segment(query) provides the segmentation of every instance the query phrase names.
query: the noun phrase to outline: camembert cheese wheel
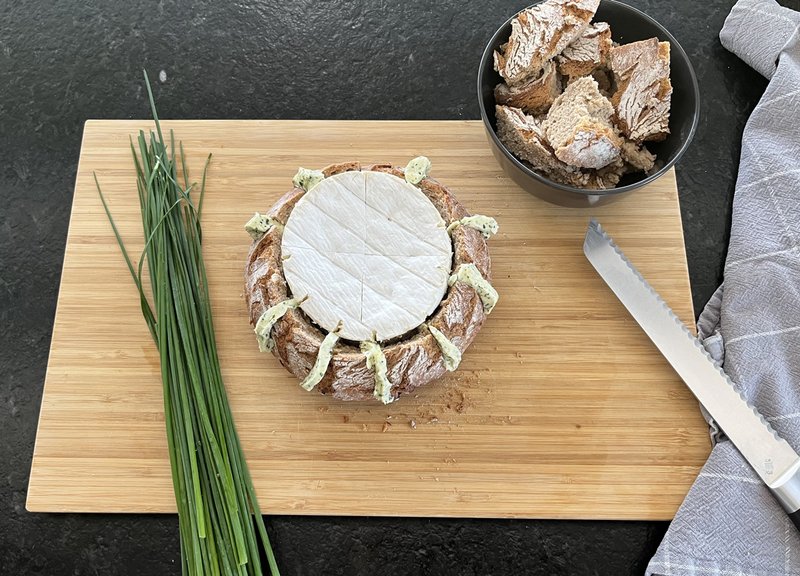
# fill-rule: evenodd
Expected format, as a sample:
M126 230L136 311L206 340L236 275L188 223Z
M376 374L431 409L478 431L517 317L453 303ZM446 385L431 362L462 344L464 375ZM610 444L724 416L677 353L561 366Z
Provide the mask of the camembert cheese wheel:
M443 219L432 203L417 187L394 175L381 172L349 171L325 178L308 191L296 204L285 225L281 245L284 275L294 297L303 299L301 307L311 319L328 332L340 326L339 337L355 341L374 340L381 342L400 336L421 325L442 301L451 271L452 245Z

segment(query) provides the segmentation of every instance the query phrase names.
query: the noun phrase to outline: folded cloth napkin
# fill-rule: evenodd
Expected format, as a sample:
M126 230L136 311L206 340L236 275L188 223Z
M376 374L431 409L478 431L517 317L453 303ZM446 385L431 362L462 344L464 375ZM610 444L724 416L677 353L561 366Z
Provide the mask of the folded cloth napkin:
M739 173L734 197L731 235L723 283L698 320L698 333L746 397L796 450L800 450L800 13L778 5L774 0L740 0L733 8L720 34L722 44L771 81L744 129ZM723 438L717 443L647 568L647 575L682 576L686 575L757 576L800 575L800 534L731 442Z

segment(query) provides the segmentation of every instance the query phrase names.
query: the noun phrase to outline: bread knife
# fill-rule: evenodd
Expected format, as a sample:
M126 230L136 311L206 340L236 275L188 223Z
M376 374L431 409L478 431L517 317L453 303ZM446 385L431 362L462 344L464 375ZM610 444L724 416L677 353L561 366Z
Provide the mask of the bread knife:
M663 300L624 255L596 220L591 219L584 241L584 252L588 260L706 409L777 499L795 525L800 531L800 457L795 451L746 400L731 380Z

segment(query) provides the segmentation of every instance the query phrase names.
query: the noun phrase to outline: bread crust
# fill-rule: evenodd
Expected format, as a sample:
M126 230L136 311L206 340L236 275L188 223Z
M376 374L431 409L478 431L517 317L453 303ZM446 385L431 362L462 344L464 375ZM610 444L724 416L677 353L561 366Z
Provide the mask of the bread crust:
M526 115L520 109L496 104L497 133L500 139L508 149L518 157L527 162L536 170L540 171L549 177L557 181L571 184L579 181L580 173L578 168L569 166L555 157L552 149L546 141L541 125L536 118Z
M391 396L396 398L440 377L446 372L441 352L432 335L426 331L418 330L401 337L382 347L387 363L387 376L391 384ZM267 308L291 297L282 269L281 248L282 227L276 226L252 244L245 269L245 298L252 327ZM275 345L273 353L290 373L301 379L307 375L316 360L317 353L325 334L298 308L289 311L273 326L272 335ZM439 329L463 354L470 345L486 318L481 299L473 288L461 283L456 283L448 289L441 304L426 323ZM373 399L374 374L366 365L366 358L355 342L340 340L336 345L329 368L317 388L320 392L344 401ZM478 230L458 225L451 233L453 245L453 271L462 263L474 263L487 280L491 280L491 265L486 241ZM449 190L433 179L425 178L418 186L431 201L446 223L463 218L468 212ZM284 225L294 206L305 193L301 188L292 188L269 210L268 215ZM357 161L329 165L323 171L326 177L350 170L365 170L386 172L404 179L403 171L388 164L375 164L362 167Z
M521 110L507 106L497 105L496 112L498 137L513 154L552 180L574 186L590 189L606 189L615 187L625 171L626 165L618 158L599 170L588 170L569 165L559 160L545 138L540 121L530 116L526 116Z
M591 77L583 77L568 85L566 89L555 101L543 125L545 137L554 150L557 158L567 164L581 168L600 169L610 164L619 157L621 141L611 120L614 113L614 107L599 91L597 82Z
M654 168L656 156L648 151L645 146L636 144L630 141L626 141L622 144L621 151L621 158L634 170L639 170L648 172Z
M560 73L566 76L571 80L580 77L593 74L596 69L604 69L607 65L610 51L612 47L611 28L606 22L598 22L591 25L584 30L582 34L563 50L555 59L558 63L558 69Z
M495 68L510 86L518 85L538 76L546 62L558 54L584 32L598 7L600 0L548 0L520 12L512 21L512 31L507 43L501 47L502 53L495 52L494 58Z
M536 79L515 87L509 87L506 83L501 83L496 86L494 92L495 100L497 104L519 108L528 114L535 115L546 113L557 97L561 92L561 81L556 66L548 60L545 65L541 76Z
M646 141L662 141L670 132L669 127L672 87L670 79L670 42L659 42L656 37L612 48L610 55L610 64L617 88L611 100L616 110L617 121L624 134L631 140L638 143Z

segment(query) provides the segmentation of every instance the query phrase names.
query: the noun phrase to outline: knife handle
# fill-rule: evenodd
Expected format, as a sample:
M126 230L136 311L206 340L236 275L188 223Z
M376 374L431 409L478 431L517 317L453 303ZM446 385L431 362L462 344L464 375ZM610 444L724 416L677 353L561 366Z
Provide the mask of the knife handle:
M798 461L778 479L771 483L770 489L799 531L800 529L800 461Z

